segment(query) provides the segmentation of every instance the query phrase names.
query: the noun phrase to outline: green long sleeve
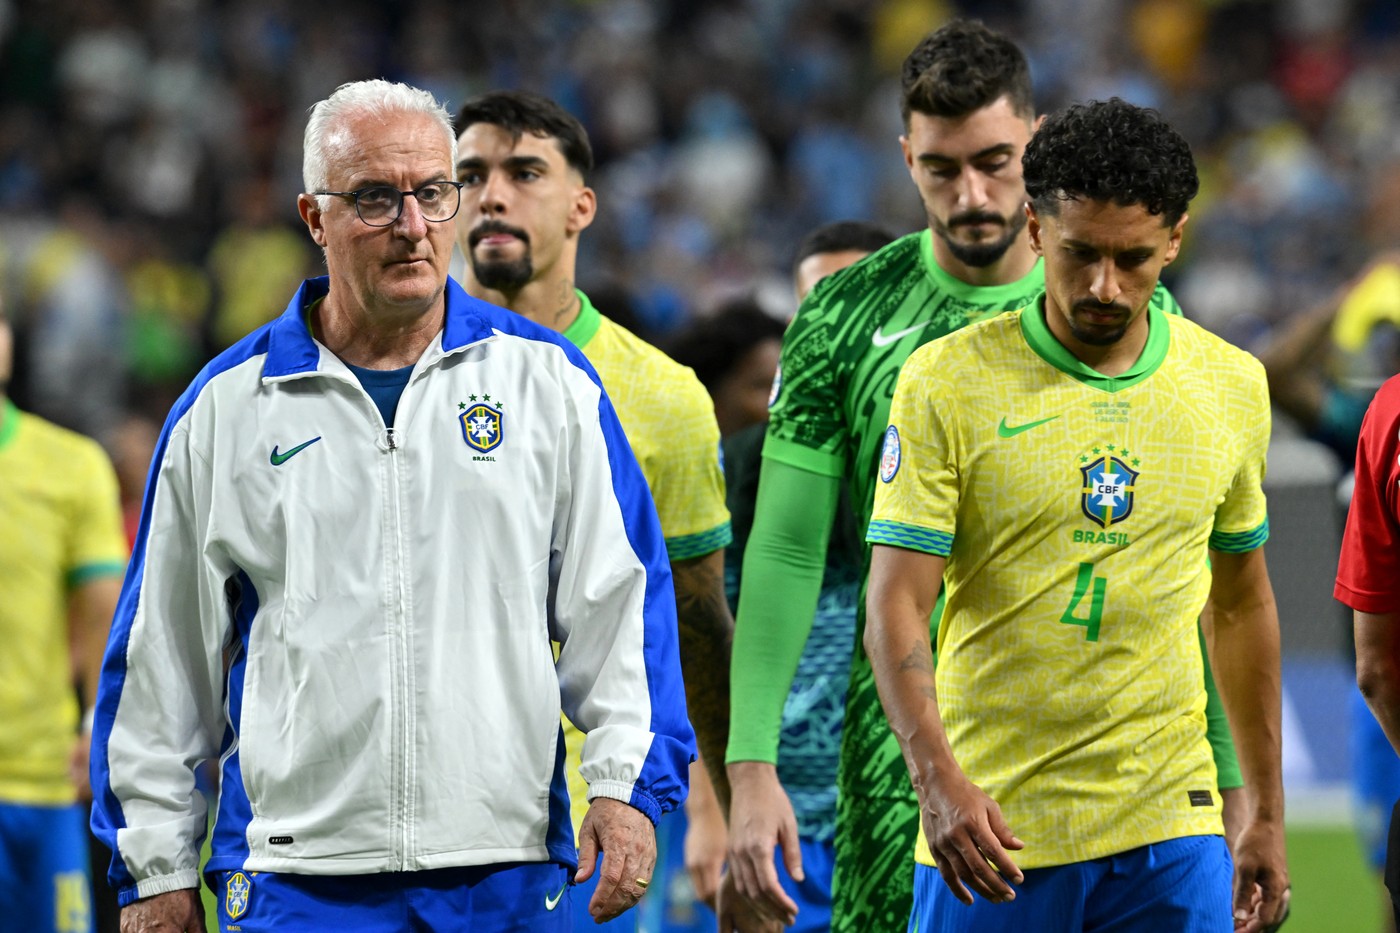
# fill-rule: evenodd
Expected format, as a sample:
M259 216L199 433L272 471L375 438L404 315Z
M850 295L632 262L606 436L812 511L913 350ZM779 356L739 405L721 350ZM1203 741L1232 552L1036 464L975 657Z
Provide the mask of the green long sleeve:
M840 490L840 480L764 457L755 506L753 526L744 555L731 665L731 722L726 761L776 761L783 708L812 625L821 589L827 548Z

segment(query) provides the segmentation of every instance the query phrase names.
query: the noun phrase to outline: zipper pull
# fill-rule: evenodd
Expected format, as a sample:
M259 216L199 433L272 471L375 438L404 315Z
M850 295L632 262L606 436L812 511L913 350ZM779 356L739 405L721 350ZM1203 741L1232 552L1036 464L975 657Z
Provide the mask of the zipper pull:
M386 428L386 438L387 448L392 451L397 448L396 434L394 428Z

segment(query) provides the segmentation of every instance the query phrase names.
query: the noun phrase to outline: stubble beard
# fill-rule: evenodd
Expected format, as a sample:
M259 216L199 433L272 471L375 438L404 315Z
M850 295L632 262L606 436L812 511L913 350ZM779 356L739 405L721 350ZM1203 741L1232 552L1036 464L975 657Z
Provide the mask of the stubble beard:
M972 243L961 242L953 238L951 228L967 221L968 215L953 218L947 223L930 216L930 226L934 233L942 239L951 255L958 261L969 267L982 268L998 262L1016 240L1028 221L1024 213L1016 213L1008 220L992 214L979 214L978 217L992 219L1003 224L1005 232L1002 237L991 241Z

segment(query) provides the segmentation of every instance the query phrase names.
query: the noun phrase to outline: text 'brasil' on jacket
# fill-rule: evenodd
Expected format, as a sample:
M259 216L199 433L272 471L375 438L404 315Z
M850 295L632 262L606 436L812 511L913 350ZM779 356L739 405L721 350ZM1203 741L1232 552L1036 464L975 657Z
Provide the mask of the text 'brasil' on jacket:
M146 490L142 522L104 661L93 736L94 828L115 853L110 876L122 902L195 885L207 806L193 770L204 759L218 760L220 787L209 871L237 869L314 874L357 874L524 861L576 862L563 773L559 710L588 733L581 767L592 797L620 798L655 818L682 802L695 741L684 710L669 563L650 495L596 374L581 353L553 332L470 296L448 279L444 329L415 365L390 429L349 369L308 333L305 310L329 289L322 277L305 282L282 315L212 361L175 405L161 435Z

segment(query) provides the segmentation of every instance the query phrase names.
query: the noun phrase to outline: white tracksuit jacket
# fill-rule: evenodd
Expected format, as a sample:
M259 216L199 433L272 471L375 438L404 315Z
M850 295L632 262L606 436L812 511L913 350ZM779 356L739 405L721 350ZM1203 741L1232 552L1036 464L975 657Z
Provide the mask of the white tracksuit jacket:
M115 853L110 875L122 902L195 885L207 804L194 770L205 759L218 759L221 782L209 869L349 875L545 859L574 864L559 718L561 709L587 733L582 770L593 796L620 798L655 818L682 802L694 746L680 679L674 600L665 546L648 490L593 368L568 341L516 315L472 298L448 280L445 329L418 361L398 405L392 432L351 372L307 332L304 310L329 288L325 278L306 281L283 314L210 363L172 409L157 447L138 538L104 661L93 737L94 828Z

